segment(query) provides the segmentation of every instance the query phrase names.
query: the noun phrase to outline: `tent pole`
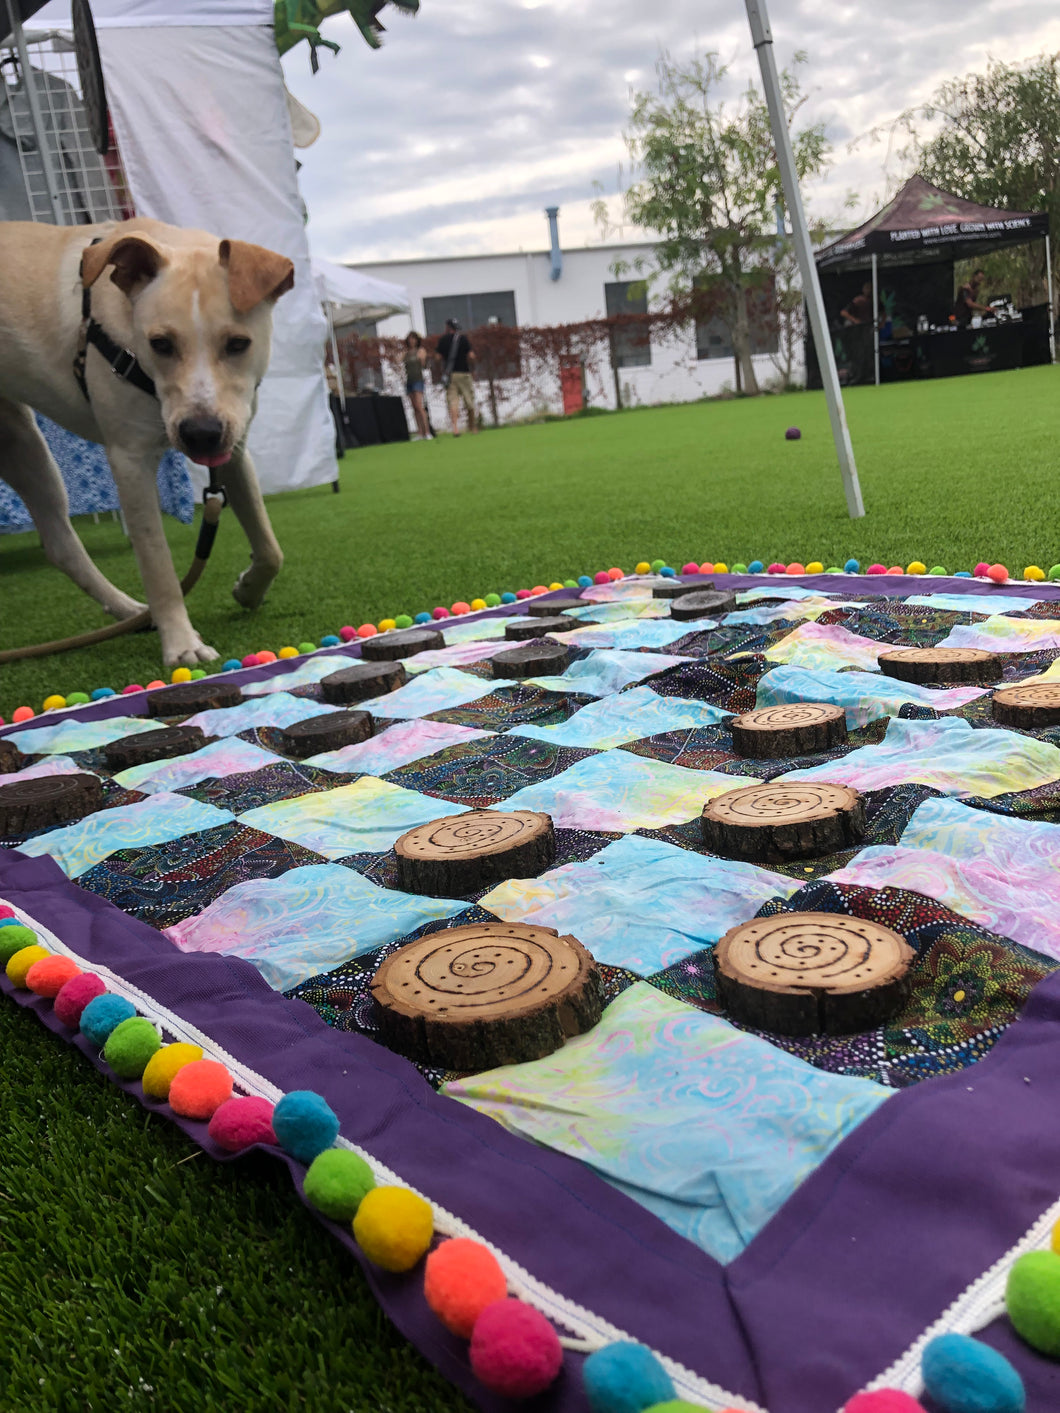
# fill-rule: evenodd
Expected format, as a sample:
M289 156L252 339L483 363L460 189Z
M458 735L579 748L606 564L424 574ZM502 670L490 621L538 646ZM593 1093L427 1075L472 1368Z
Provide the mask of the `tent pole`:
M865 514L834 355L795 166L787 120L782 100L765 0L745 0L754 48L758 56L785 197L791 217L793 238L815 345L850 518L860 518Z
M880 352L879 323L878 256L874 252L871 257L872 263L873 339L874 343L874 362L875 382L876 386L880 386Z
M1052 363L1056 363L1056 348L1054 318L1054 303L1052 279L1051 254L1051 241L1050 236L1047 232L1045 239L1046 270L1047 293L1049 317L1049 329L1050 359Z
M326 301L324 305L329 339L339 392L338 394L343 412L346 412L346 398L343 375L336 334L332 314L330 301Z

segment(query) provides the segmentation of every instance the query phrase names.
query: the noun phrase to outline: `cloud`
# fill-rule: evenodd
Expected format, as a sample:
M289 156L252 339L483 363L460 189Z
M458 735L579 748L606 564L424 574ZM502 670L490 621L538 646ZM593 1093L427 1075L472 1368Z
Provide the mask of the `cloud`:
M313 249L328 258L362 260L546 248L544 206L559 204L563 242L578 245L597 239L588 207L596 191L619 192L631 88L651 86L653 63L664 48L679 57L714 49L730 66L730 95L758 75L742 6L727 0L672 0L654 7L632 0L422 0L419 17L409 21L391 7L381 15L388 28L383 50L369 51L347 18L327 22L324 33L344 46L336 58L322 51L320 74L311 76L304 45L284 60L290 89L323 121L322 138L300 154ZM851 225L881 203L900 173L893 140L847 144L924 99L946 78L984 67L989 57L1017 60L1060 47L1060 21L1033 0L893 0L887 5L774 0L770 13L779 62L805 50L806 121L823 121L834 149L833 167L805 193L813 210ZM844 199L851 190L858 198L854 212L842 216Z

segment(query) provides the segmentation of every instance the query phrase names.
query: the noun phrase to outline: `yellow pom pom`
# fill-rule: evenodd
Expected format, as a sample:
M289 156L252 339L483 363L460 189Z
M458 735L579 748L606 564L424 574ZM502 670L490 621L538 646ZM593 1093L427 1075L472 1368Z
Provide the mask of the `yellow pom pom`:
M724 562L716 562L714 565L714 572L717 573L724 574L729 572L728 567Z
M818 561L813 561L806 564L805 569L808 574L819 574L824 572L824 567L822 562ZM715 569L719 567L716 564Z
M385 618L379 621L378 628L380 632L387 632L396 629L396 620L392 618Z
M6 974L9 980L16 988L27 989L26 977L30 969L34 964L50 955L46 948L39 945L31 945L21 949L10 957L6 966Z
M168 1099L171 1082L178 1071L188 1064L203 1059L202 1047L189 1043L179 1042L167 1045L158 1050L149 1060L142 1076L142 1086L145 1094L150 1098L162 1101Z
M637 574L648 574L651 569L650 563L646 561L641 561L636 564L634 572Z
M399 1273L410 1270L428 1250L433 1234L433 1214L429 1203L407 1189L391 1186L375 1187L365 1195L353 1221L353 1231L355 1238L369 1260L386 1270Z
M67 704L65 698L58 694L53 694L44 699L43 706L43 711L49 711L64 708Z
M1052 1229L1051 1240L1052 1249L1055 1253L1060 1254L1060 1222L1057 1222Z
M1025 568L1023 572L1023 579L1031 581L1042 581L1045 577L1044 571L1036 565L1032 565Z
M919 561L913 561L907 567L906 574L915 575L923 575L927 573L927 568L925 564Z
M485 600L481 598L476 598L471 601L470 608L474 611L481 611L487 607Z
M287 660L298 656L298 649L289 645L281 648L278 652L278 658L282 660Z
M562 582L558 581L554 581L548 585L550 591L555 591L559 590L563 588Z
M192 680L190 668L185 667L176 667L171 674L171 683L176 684L189 682Z

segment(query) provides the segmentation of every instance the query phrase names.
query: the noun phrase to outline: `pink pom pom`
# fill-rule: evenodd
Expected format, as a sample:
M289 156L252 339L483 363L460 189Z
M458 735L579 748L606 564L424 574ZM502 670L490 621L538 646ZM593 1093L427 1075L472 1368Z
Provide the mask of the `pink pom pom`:
M684 565L680 571L682 575L695 575L700 572L698 563L694 562L689 562Z
M452 613L457 616L466 614L470 612L470 604L464 601L457 601L452 606Z
M624 572L621 568L613 567L608 572L608 576L611 581L616 582L625 578Z
M12 917L16 916L13 908L5 904L0 904L0 918L7 917Z
M523 600L532 596L530 590L524 588L516 591L516 596L517 600Z
M905 1392L892 1389L882 1389L877 1391L858 1393L844 1405L843 1413L925 1413L922 1404Z
M248 1096L228 1099L217 1108L210 1119L208 1130L210 1137L220 1146L230 1152L237 1152L258 1143L276 1146L277 1141L272 1125L274 1105L264 1098Z
M594 576L594 583L598 585L606 584L610 582L610 575L605 571L599 571Z
M432 615L433 619L439 621L450 617L451 615L449 609L442 606L438 606L433 610Z
M556 1331L547 1319L534 1308L518 1300L507 1298L487 1306L475 1322L470 1345L470 1362L474 1374L488 1389L504 1397L520 1399L533 1397L548 1388L559 1374L563 1361L563 1353Z
M258 660L258 665L267 665L277 661L277 654L270 650L264 650L258 652L257 656Z
M714 571L714 565L710 562L703 562L698 568L691 571L702 574L712 574Z
M870 575L877 575L886 573L886 567L881 564L874 564L869 566L865 572Z
M769 565L767 573L772 574L786 574L786 566L778 561Z
M357 630L351 625L344 625L338 629L338 635L343 642L349 642L357 636Z
M985 577L988 575L990 566L985 562L978 562L973 571L974 577Z
M1008 569L1003 565L999 563L990 566L987 572L990 579L997 583L1005 583L1009 577Z
M378 630L374 624L366 623L359 626L356 632L356 636L360 639L366 639L377 635Z
M79 1026L81 1014L89 1002L106 991L106 986L99 976L93 973L82 973L65 982L54 999L54 1013L62 1023L71 1029L75 1029Z
M255 667L259 665L259 659L257 653L250 653L242 658L241 662L244 668Z
M158 688L162 688L168 685L167 683L160 679L156 679L146 684L146 690L152 690Z
M802 575L806 573L805 566L798 562L791 562L786 568L785 572L789 575Z
M146 689L140 684L130 684L123 688L121 694L124 695L128 695L140 692Z

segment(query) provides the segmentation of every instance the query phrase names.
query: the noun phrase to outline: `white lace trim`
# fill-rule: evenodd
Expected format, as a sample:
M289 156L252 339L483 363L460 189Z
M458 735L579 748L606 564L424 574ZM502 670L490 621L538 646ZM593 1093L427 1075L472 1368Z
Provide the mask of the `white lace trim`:
M481 1236L471 1226L418 1192L432 1207L435 1229L445 1237L468 1237L489 1248L503 1269L512 1293L534 1307L573 1337L560 1337L565 1347L587 1353L613 1342L635 1340L632 1336L546 1285ZM212 1038L107 967L83 959L51 931L13 903L9 904L22 921L36 932L50 951L69 957L86 970L93 971L106 981L109 989L135 1003L139 1011L176 1039L197 1045L228 1068L238 1088L245 1094L264 1098L275 1104L284 1092L223 1049ZM672 1378L679 1398L748 1413L768 1413L764 1408L728 1392L660 1352L652 1350ZM340 1136L336 1145L354 1152L370 1165L378 1184L405 1186L416 1192L402 1177L378 1161L372 1154Z

